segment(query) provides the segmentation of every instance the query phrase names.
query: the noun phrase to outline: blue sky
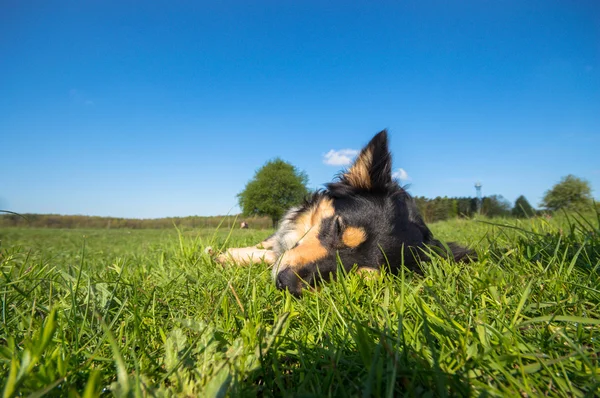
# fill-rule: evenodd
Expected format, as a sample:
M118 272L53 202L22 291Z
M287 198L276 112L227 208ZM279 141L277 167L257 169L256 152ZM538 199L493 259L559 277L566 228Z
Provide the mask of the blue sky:
M238 211L235 196L260 166L273 157L282 157L307 173L313 189L330 180L340 169L344 154L349 157L382 128L389 128L395 171L409 184L413 196L473 196L475 181L482 181L484 195L501 194L513 202L522 193L536 206L545 191L568 173L588 180L600 198L600 6L599 1L476 1L337 2L311 1L130 2L126 1L3 1L0 6L0 208L21 212L73 214L150 218L167 216L214 215Z

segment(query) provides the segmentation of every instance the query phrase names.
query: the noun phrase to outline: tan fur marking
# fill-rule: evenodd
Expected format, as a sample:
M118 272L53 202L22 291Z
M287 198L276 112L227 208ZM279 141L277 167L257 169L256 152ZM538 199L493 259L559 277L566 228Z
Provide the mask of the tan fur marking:
M327 256L328 252L326 248L322 246L318 238L316 239L312 239L308 242L305 242L299 246L286 252L281 259L281 263L285 265L288 268L296 269L305 265L313 263Z
M316 210L313 208L298 217L295 222L295 230L299 239L302 239L309 230L311 229L312 225L311 219L313 214Z
M295 222L295 230L300 240L303 241L311 236L311 231L318 235L321 221L324 218L330 217L334 215L333 203L331 199L325 198L320 201L316 206L309 209L298 217Z
M296 221L296 230L300 238L300 244L296 247L287 251L281 258L280 262L283 266L291 268L297 268L307 264L313 263L327 256L328 252L326 248L322 246L318 236L322 220L333 216L335 211L331 199L325 198L320 201L316 206L298 217Z
M317 211L313 216L312 223L313 221L313 225L320 224L321 220L326 218L331 217L335 214L335 210L333 205L333 201L329 198L325 198L320 201L318 206ZM315 219L315 215L319 217Z
M343 233L342 238L344 245L348 247L353 248L357 247L365 241L367 237L366 233L364 229L360 227L347 227Z
M372 185L371 178L370 179L369 171L372 164L373 158L372 151L369 147L362 152L348 171L343 175L347 180L349 184L357 188L371 189Z

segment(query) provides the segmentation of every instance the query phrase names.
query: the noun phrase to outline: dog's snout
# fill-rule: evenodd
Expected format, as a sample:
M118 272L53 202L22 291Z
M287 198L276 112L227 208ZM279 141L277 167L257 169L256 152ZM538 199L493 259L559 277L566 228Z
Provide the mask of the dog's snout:
M285 278L283 274L286 272L285 270L280 272L276 275L276 287L281 290L285 289L285 284L284 282Z
M277 288L282 290L287 288L294 283L294 280L292 280L297 278L295 274L289 269L284 269L279 272L278 273L276 277L276 284Z
M302 290L303 284L300 278L293 270L289 269L282 269L277 275L275 279L276 287L281 290L287 290L291 293L295 295L300 295Z

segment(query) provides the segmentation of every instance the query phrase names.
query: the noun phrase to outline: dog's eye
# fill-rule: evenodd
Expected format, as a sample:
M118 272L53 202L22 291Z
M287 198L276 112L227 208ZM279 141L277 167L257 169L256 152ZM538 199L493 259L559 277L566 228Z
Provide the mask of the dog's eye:
M336 217L334 225L335 235L339 237L340 236L341 236L343 228L343 224L340 217Z

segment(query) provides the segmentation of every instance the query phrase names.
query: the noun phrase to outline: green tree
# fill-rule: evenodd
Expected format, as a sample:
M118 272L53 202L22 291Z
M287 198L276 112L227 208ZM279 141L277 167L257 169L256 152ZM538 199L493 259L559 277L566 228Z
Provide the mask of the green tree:
M264 216L269 216L272 220L274 228L287 209L300 203L309 193L307 186L308 178L304 172L298 170L292 165L278 158L269 161L256 172L252 180L247 183L243 191L237 195L240 207L244 216L251 216L255 215Z
M502 195L491 195L483 198L481 212L485 215L489 217L501 217L510 215L511 207L510 202L505 199Z
M583 210L591 207L592 202L591 189L588 181L584 180L572 175L568 175L560 180L560 182L553 186L550 190L546 191L542 201L541 206L549 210L554 211L561 209L570 210Z
M535 209L534 209L523 195L520 195L516 200L513 208L511 212L514 217L521 218L528 218L534 216L536 213Z

